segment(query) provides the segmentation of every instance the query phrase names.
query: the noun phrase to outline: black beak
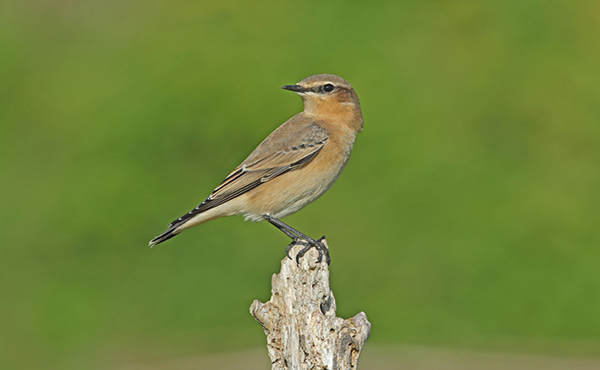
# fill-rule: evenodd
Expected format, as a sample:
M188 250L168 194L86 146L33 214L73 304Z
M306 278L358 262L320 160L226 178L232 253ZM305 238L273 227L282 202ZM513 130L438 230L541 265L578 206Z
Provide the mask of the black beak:
M297 85L286 85L281 87L283 89L291 91L298 93L303 93L307 91L307 89L301 86Z

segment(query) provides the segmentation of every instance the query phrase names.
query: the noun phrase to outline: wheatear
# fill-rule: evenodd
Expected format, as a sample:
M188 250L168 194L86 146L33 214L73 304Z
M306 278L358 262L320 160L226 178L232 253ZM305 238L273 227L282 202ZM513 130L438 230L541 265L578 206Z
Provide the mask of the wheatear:
M363 121L359 100L352 86L342 78L327 73L308 77L296 84L281 87L296 93L302 97L305 110L287 121L270 134L205 200L191 211L171 223L166 231L150 241L152 247L171 238L189 228L217 218L241 214L247 220L258 221L266 219L293 240L286 250L286 255L294 243L304 240L306 246L297 256L297 260L313 246L319 250L319 263L324 252L329 263L328 251L321 239L315 240L294 229L278 219L296 212L322 195L337 179L348 162L357 132L362 131Z

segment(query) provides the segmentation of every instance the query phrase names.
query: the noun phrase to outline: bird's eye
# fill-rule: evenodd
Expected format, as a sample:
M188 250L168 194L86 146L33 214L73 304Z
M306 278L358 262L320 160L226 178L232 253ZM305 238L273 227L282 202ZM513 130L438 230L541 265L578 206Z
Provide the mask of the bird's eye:
M325 84L323 87L323 91L328 92L330 92L334 90L334 86L331 84Z

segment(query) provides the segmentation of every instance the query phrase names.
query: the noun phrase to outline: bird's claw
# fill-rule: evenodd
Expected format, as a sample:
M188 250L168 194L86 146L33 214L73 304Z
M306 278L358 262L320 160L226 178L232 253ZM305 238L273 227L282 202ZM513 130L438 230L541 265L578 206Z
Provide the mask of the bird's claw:
M294 240L286 247L285 252L287 257L291 260L292 258L289 253L294 246L299 244L302 245L308 245L308 243L302 240L298 239L296 240Z
M316 263L321 263L323 259L323 255L325 255L327 264L330 265L330 258L328 248L322 242L325 238L324 236L318 240L302 241L297 242L291 244L301 244L306 246L298 252L296 256L296 261L299 265L299 259L305 255L311 248L315 247L318 252L318 257ZM286 254L288 251L286 247Z

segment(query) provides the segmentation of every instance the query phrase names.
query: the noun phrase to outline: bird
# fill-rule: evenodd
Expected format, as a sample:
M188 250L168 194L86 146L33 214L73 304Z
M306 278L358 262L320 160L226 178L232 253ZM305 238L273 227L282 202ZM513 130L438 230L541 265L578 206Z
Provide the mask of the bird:
M298 211L324 194L338 178L348 162L357 134L363 130L363 118L359 99L351 84L341 77L330 74L318 74L306 78L294 85L286 85L281 88L297 93L302 99L304 110L286 121L261 142L251 154L225 178L204 201L189 212L170 223L167 230L150 241L150 248L163 242L194 226L225 216L243 215L245 220L258 221L265 220L275 226L293 241L286 248L287 257L293 245L299 243L305 247L296 255L296 262L311 248L316 248L319 254L317 262L321 262L324 253L329 264L330 260L328 249L323 242L324 236L318 240L313 239L279 220Z

